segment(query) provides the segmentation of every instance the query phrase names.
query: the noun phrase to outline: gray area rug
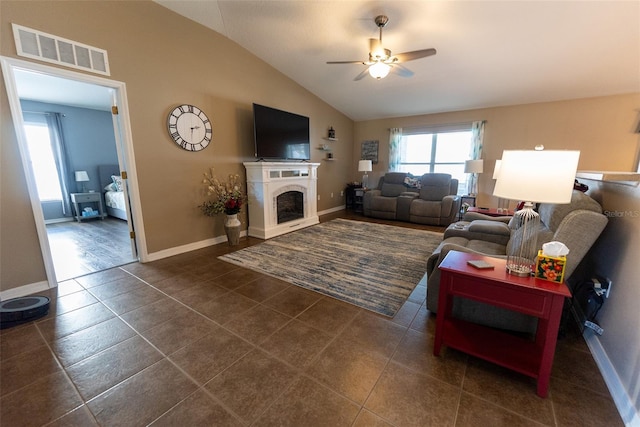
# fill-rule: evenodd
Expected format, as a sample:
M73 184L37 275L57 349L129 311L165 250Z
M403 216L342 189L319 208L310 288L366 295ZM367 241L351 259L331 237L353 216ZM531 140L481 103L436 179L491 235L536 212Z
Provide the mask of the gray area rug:
M271 239L257 245L219 257L219 259L266 274L301 287L306 288L390 317L396 313L425 274L427 258L442 240L442 233L371 223L341 219L337 219Z

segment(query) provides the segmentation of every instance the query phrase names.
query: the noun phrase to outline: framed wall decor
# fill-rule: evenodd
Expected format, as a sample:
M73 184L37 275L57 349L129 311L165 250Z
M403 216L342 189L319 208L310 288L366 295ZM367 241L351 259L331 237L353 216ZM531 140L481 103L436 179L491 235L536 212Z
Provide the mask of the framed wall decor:
M361 155L361 160L371 160L373 164L378 164L378 156L379 140L371 140L362 142Z

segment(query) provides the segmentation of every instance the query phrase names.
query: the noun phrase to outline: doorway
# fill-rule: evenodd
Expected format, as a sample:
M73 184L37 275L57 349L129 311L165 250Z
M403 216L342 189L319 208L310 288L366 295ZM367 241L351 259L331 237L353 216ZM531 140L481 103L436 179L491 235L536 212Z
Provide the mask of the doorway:
M20 60L0 57L28 188L46 270L49 287L55 287L59 281L136 261L146 256L142 235L134 231L133 224L141 228L134 161L124 83ZM95 155L92 160L86 153L98 151L89 143L95 138L84 138L84 153L73 153L74 145L69 143L71 155L65 155L68 167L60 181L66 181L68 189L62 193L62 200L45 200L39 194L36 179L39 171L30 156L25 129L25 114L43 113L47 109L66 110L68 116L88 112L110 122L111 141L106 144L111 155ZM108 178L119 179L122 204L117 214L107 213L106 186L104 174L97 170L110 170ZM73 127L61 127L65 133L74 133ZM51 205L62 212L51 214ZM77 200L88 200L87 204L73 203ZM64 110L58 119L65 120ZM121 170L126 178L122 179Z

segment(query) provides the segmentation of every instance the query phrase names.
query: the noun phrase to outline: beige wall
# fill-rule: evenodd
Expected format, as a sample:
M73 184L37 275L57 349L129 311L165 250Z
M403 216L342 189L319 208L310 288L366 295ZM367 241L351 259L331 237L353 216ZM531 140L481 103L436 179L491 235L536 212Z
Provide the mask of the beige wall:
M351 120L291 80L231 41L150 1L25 2L1 1L0 6L0 55L16 58L11 22L108 50L111 74L109 78L126 83L137 173L147 247L149 254L223 235L222 216L213 220L200 214L197 205L203 200L201 176L209 167L214 166L221 177L231 172L244 175L243 161L253 161L252 102L259 103L310 117L312 150L312 161L320 162L318 190L321 199L318 203L319 212L345 204L340 192L351 178L353 127ZM2 192L0 196L1 252L0 291L46 280L43 264L4 85L1 83L0 103L2 148L0 179ZM198 153L187 152L177 147L168 136L165 125L167 115L177 104L192 103L206 111L213 124L213 141L208 148ZM322 161L323 153L317 149L331 124L336 130L339 141L332 143L336 161Z
M638 306L640 299L640 227L640 187L614 183L585 180L584 182L590 187L589 194L595 199L600 202L609 218L609 223L596 245L589 261L596 271L611 279L613 283L610 297L603 306L598 316L598 320L605 332L599 339L607 354L631 401L635 408L636 413L640 412L640 336Z
M479 176L478 205L497 207L498 201L492 195L494 184L492 173L495 162L505 149L531 149L538 144L542 144L548 149L576 149L581 151L579 170L603 170L636 171L638 166L638 157L640 149L640 134L634 133L639 121L640 93L564 101L472 110L445 113L357 122L355 126L354 165L359 158L361 142L365 140L380 140L379 161L372 174L373 183L388 170L388 151L389 127L407 127L430 124L458 123L486 119L483 154L486 172Z

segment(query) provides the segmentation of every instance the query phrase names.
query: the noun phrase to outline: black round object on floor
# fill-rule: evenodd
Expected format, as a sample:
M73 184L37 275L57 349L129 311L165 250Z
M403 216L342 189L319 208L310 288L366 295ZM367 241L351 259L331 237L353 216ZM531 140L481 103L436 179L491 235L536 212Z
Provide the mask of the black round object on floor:
M28 296L26 297L20 297L0 302L0 329L4 329L13 326L40 318L48 313L50 302L50 298L42 296Z

